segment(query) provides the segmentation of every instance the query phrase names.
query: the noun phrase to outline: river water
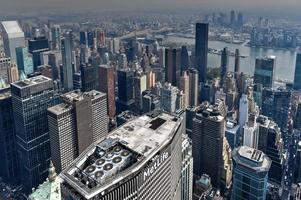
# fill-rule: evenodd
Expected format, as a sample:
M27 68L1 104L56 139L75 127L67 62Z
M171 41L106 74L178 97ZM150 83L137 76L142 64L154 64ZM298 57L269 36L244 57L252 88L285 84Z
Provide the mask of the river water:
M237 49L239 49L241 55L248 56L245 58L240 58L240 67L241 71L247 74L253 75L255 66L255 59L258 57L262 57L270 55L276 56L276 60L275 75L277 79L281 79L286 80L293 81L295 67L296 55L296 51L286 50L281 49L261 48L248 47L243 44L232 44L219 41L209 41L209 48L220 50L226 47L233 52ZM194 39L178 37L179 36L168 36L166 39L167 42L176 43L185 43L189 45L194 45L195 41ZM212 54L208 54L208 67L219 67L221 60L220 55ZM229 63L229 69L233 71L234 67L234 57L230 56Z

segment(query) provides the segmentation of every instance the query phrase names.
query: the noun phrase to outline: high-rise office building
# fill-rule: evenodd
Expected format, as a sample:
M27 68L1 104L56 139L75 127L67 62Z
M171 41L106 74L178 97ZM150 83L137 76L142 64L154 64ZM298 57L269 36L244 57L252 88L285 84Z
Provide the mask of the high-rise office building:
M161 90L161 106L162 110L163 110L170 113L174 113L176 110L176 105L178 90L178 88L173 86L169 83L165 83Z
M244 21L242 12L239 12L237 18L237 26L240 28L242 28L244 23Z
M189 82L190 84L189 77L187 71L184 71L182 76L180 77L180 81L179 88L182 92L183 90L184 96L184 107L187 108L190 102L189 103L190 95L190 87Z
M102 47L106 45L106 40L105 31L100 29L97 29L96 31L96 35L97 47Z
M114 118L116 113L115 98L115 70L113 66L105 65L100 65L98 69L99 75L99 80L98 78L99 84L99 91L107 94L107 102L108 116L112 119Z
M294 123L293 125L294 129L301 130L301 101L299 101L297 107L296 113L294 119Z
M198 102L199 94L199 75L198 71L194 69L190 69L188 72L189 78L189 105L192 106L197 106L199 101Z
M94 90L83 93L79 91L72 91L62 95L63 103L54 106L48 109L48 118L51 149L51 153L53 162L59 173L63 170L81 153L91 144L106 136L108 132L108 119L106 105L107 107L106 98L106 94Z
M224 82L226 78L226 76L229 66L229 51L227 47L226 47L222 50L221 59L221 70L220 79L221 83L220 84L222 88L224 86Z
M283 142L280 129L276 123L270 119L264 116L260 116L257 118L258 130L258 150L259 150L266 154L271 160L272 161L271 166L269 172L269 181L272 183L276 183L278 186L281 185L283 176L284 158L284 151Z
M9 84L15 82L19 80L19 72L16 64L15 63L9 68L8 69L8 82Z
M188 134L182 134L182 164L181 181L182 189L181 196L181 200L192 200L193 190L192 185L193 187L193 166L192 147L192 142L187 135Z
M15 48L18 47L24 47L25 45L25 38L24 33L22 30L22 29L17 21L3 21L1 22L3 30L3 32L2 33L4 49L6 56L11 58L12 61L16 61L16 53Z
M87 41L88 37L87 36L87 32L85 31L80 31L80 36L79 41L80 39L80 45L82 45L87 46Z
M28 53L28 48L26 47L17 47L16 50L16 57L17 65L19 72L24 72L25 76L26 75L33 73L33 60L32 55Z
M206 82L207 64L208 44L209 24L203 23L197 23L196 26L196 30L195 53L195 61L196 67L198 71L199 75L199 81L204 83Z
M138 114L139 113L142 111L142 94L146 89L146 75L141 72L136 72L134 79L134 94L135 104L135 108Z
M50 145L48 129L47 112L47 108L54 105L55 101L53 86L53 81L47 77L41 76L34 76L36 77L16 82L11 84L12 99L15 125L17 149L19 164L19 172L23 189L27 193L31 192L32 188L36 187L45 180L47 176L50 157Z
M73 64L73 52L72 54L73 48L73 36L72 32L69 32L65 33L64 37L61 41L62 60L63 68L63 77L61 77L64 89L68 91L68 90L72 90L73 86L73 74L74 72L72 62Z
M234 163L233 185L232 190L231 200L240 200L244 199L265 200L267 195L268 175L269 170L271 165L271 161L269 157L262 152L258 150L246 146L242 146L235 149L232 154Z
M190 64L188 51L187 46L182 46L181 49L181 73L183 73L183 71L187 71L190 67Z
M12 65L11 59L9 57L5 56L6 55L2 52L0 52L0 81L3 82L5 83L3 84L8 84L9 80L8 82L8 71L9 69Z
M281 131L283 131L287 130L290 113L291 107L291 91L282 88L274 89L269 88L265 88L262 93L262 114L273 119L278 125L281 129Z
M226 125L225 136L226 137L229 144L232 150L237 146L238 146L239 138L239 134L240 128L239 130L240 126L239 126L236 121L227 121Z
M294 81L293 86L295 90L301 90L301 53L297 53L296 60L295 70L294 77Z
M49 43L47 38L45 37L38 37L33 39L32 39L28 41L28 50L32 55L33 60L33 64L35 71L41 64L41 53L47 51L49 51Z
M183 121L182 117L177 117L163 113L140 116L127 123L110 133L105 139L101 140L87 148L70 166L59 175L63 181L61 185L63 199L68 198L79 199L89 199L96 198L101 200L136 199L181 199L181 174L183 162L181 157L182 147L182 139L183 129L179 127L182 125Z
M4 182L13 185L17 185L19 180L18 169L18 162L16 148L16 137L14 127L14 121L12 103L11 93L9 87L2 89L0 87L0 145L0 155L1 159L0 166L0 176Z
M89 64L88 65L84 64L81 64L80 67L81 77L81 81L82 85L81 90L84 92L88 92L97 88L98 81L97 78L97 68L96 68Z
M195 118L193 119L192 132L192 141L194 164L193 169L195 177L200 177L204 174L207 174L211 177L212 185L217 188L222 188L223 190L229 188L231 184L232 172L232 164L230 160L231 159L229 153L231 154L230 147L225 137L225 105L222 100L218 100L216 104L211 105L207 102L201 104L199 108L196 112Z
M118 90L117 109L117 113L121 113L123 111L127 110L131 110L133 109L134 101L134 72L128 69L122 69L117 71L118 86Z
M261 58L257 58L255 63L254 82L256 84L260 84L264 87L273 87L274 77L275 71L275 67L276 57L274 56L268 56L270 57Z
M235 27L237 25L236 20L236 14L234 10L231 10L230 15L230 25L231 27Z
M179 82L178 83L181 73L181 49L176 49L168 48L170 49L165 49L165 77L165 81L170 83L174 86L178 86Z
M235 56L234 71L237 76L240 72L240 53L239 49L236 49L235 52Z
M52 50L60 50L61 48L61 30L59 25L53 25L53 27L51 27L51 46Z

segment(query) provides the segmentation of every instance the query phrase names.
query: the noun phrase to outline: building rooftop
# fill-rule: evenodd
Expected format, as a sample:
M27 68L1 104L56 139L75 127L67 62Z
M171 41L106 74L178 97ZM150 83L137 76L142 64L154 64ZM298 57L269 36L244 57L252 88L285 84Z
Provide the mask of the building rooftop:
M271 163L271 161L269 157L265 155L262 151L257 150L247 146L242 146L234 150L233 156L234 160L240 164L241 165L243 165L256 171L268 171L270 167Z
M71 103L83 100L86 97L91 97L92 99L104 96L107 94L94 90L92 90L88 92L84 92L84 93L79 90L75 90L70 92L69 92L62 95L61 96L65 102L70 103Z
M0 100L2 100L7 98L11 96L10 87L2 88L0 86Z
M27 79L19 81L12 83L12 85L20 89L35 85L45 82L51 81L53 80L49 78L41 75L40 75L38 76L37 76Z
M24 33L21 28L18 22L16 21L2 21L1 23L5 31L8 35L9 38L11 38L24 37Z
M180 119L165 113L161 113L155 116L147 115L139 117L125 124L112 132L104 139L93 144L89 147L65 170L61 174L62 179L72 186L73 188L87 199L89 199L109 188L110 186L123 181L127 177L137 173L161 150L171 141L177 129L180 125Z
M67 111L68 110L72 109L72 105L66 104L67 103L62 103L57 105L56 105L52 107L48 108L48 111L56 115L59 115Z

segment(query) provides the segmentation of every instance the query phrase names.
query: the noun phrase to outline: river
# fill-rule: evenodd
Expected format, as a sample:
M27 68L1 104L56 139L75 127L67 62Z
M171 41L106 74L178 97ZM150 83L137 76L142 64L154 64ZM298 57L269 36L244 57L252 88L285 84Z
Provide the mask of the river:
M276 56L275 76L278 79L293 81L295 67L296 55L296 51L285 50L281 49L263 48L257 48L245 46L244 44L232 44L224 42L218 41L209 41L209 48L220 50L226 47L233 52L237 49L239 49L241 55L245 55L249 57L239 59L241 60L240 65L241 71L247 74L253 75L255 66L255 59L258 57L262 57L270 55ZM168 36L166 39L167 42L176 43L185 43L189 45L194 45L195 41L194 39L178 37L176 36ZM208 67L216 67L220 66L221 58L220 60L220 55L212 54L208 54ZM230 56L229 63L230 70L234 70L234 57Z

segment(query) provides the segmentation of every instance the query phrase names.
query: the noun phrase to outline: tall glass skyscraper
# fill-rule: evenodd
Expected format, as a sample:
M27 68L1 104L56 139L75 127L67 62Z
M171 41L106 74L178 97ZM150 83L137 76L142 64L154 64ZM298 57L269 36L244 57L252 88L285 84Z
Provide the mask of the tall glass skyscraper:
M262 152L246 146L242 146L233 150L232 155L234 164L233 186L232 191L231 200L241 200L245 199L260 200L266 200L268 178L268 174L271 164L271 159Z
M72 52L73 48L73 36L72 32L69 32L65 33L64 37L61 41L62 60L63 68L63 86L65 90L72 90L73 88L73 74L74 72L72 64L73 58Z
M12 100L9 86L8 88L0 89L0 156L1 160L0 165L0 176L4 182L13 185L17 185L19 180L18 171L18 167L16 149L14 125L13 111L12 106Z
M19 72L19 73L24 72L25 76L26 75L33 73L33 60L32 56L28 53L28 48L26 47L17 47L16 49L17 65Z
M199 72L199 80L200 82L204 82L206 81L207 65L208 44L208 38L209 24L205 23L197 23L196 26L196 36L195 49L196 67Z
M12 101L15 125L17 149L19 164L20 168L19 171L22 185L25 193L29 193L47 178L48 174L48 169L50 158L50 146L47 116L47 108L53 106L55 102L54 97L53 81L47 77L41 76L37 76L32 78L11 83Z
M276 57L274 56L270 56L268 57L262 58L258 58L256 59L254 77L254 83L256 84L260 84L264 87L273 87L274 76L275 72L275 67Z
M298 53L296 59L295 71L294 78L294 89L297 90L301 90L301 53Z

